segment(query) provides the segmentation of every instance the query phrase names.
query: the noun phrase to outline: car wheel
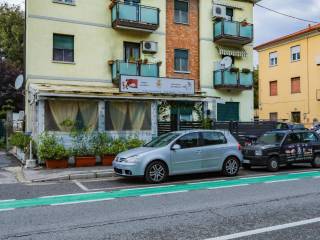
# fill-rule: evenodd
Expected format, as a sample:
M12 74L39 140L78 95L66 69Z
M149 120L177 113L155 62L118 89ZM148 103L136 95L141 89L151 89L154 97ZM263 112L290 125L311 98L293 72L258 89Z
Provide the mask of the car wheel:
M237 158L233 157L230 157L224 162L222 171L225 176L229 177L236 176L238 173L240 166L239 160Z
M165 181L168 175L168 171L166 166L163 162L159 161L154 161L147 166L145 173L145 180L149 183L157 184Z
M247 170L250 170L252 166L249 164L242 164L242 167Z
M312 167L315 168L320 168L320 155L316 155L313 160L312 163Z
M275 172L279 170L279 162L277 157L271 157L268 162L268 163L267 167L268 171Z

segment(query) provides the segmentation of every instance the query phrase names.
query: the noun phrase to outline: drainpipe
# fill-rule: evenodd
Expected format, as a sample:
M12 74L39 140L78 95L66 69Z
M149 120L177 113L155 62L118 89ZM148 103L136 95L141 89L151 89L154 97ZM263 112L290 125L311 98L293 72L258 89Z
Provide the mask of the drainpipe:
M307 82L308 92L307 90L308 96L308 101L307 99L308 103L307 103L308 105L308 114L310 114L310 86L309 71L309 36L307 36Z

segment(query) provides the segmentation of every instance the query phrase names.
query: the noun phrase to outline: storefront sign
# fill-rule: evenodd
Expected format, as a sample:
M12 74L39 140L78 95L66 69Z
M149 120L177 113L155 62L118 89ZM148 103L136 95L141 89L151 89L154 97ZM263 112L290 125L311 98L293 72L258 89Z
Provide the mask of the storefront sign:
M181 79L165 78L146 77L136 76L132 76L122 75L120 81L120 92L137 93L151 93L174 94L178 94L191 95L195 93L194 81L192 80Z

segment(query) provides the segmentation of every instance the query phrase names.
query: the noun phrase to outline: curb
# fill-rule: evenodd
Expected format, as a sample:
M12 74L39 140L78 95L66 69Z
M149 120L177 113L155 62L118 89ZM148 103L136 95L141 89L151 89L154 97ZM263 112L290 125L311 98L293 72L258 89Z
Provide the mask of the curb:
M32 182L46 182L55 181L72 180L91 179L101 178L114 177L116 176L113 171L103 171L95 172L81 173L69 174L56 177L48 178L36 179L30 181Z

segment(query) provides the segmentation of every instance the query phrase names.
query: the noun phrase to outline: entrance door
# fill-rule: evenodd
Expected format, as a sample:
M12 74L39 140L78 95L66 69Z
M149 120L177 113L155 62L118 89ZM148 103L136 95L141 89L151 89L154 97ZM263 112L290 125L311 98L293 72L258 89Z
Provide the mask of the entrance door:
M217 117L218 121L239 121L239 102L227 102L224 104L218 104L217 109Z
M124 58L126 62L131 61L136 61L140 59L140 44L138 43L125 42L124 45Z
M173 170L174 173L187 173L195 171L201 170L202 160L202 155L200 143L200 137L199 133L189 133L191 134L186 134L176 141L176 144L179 144L181 147L181 149L171 151L171 158Z

